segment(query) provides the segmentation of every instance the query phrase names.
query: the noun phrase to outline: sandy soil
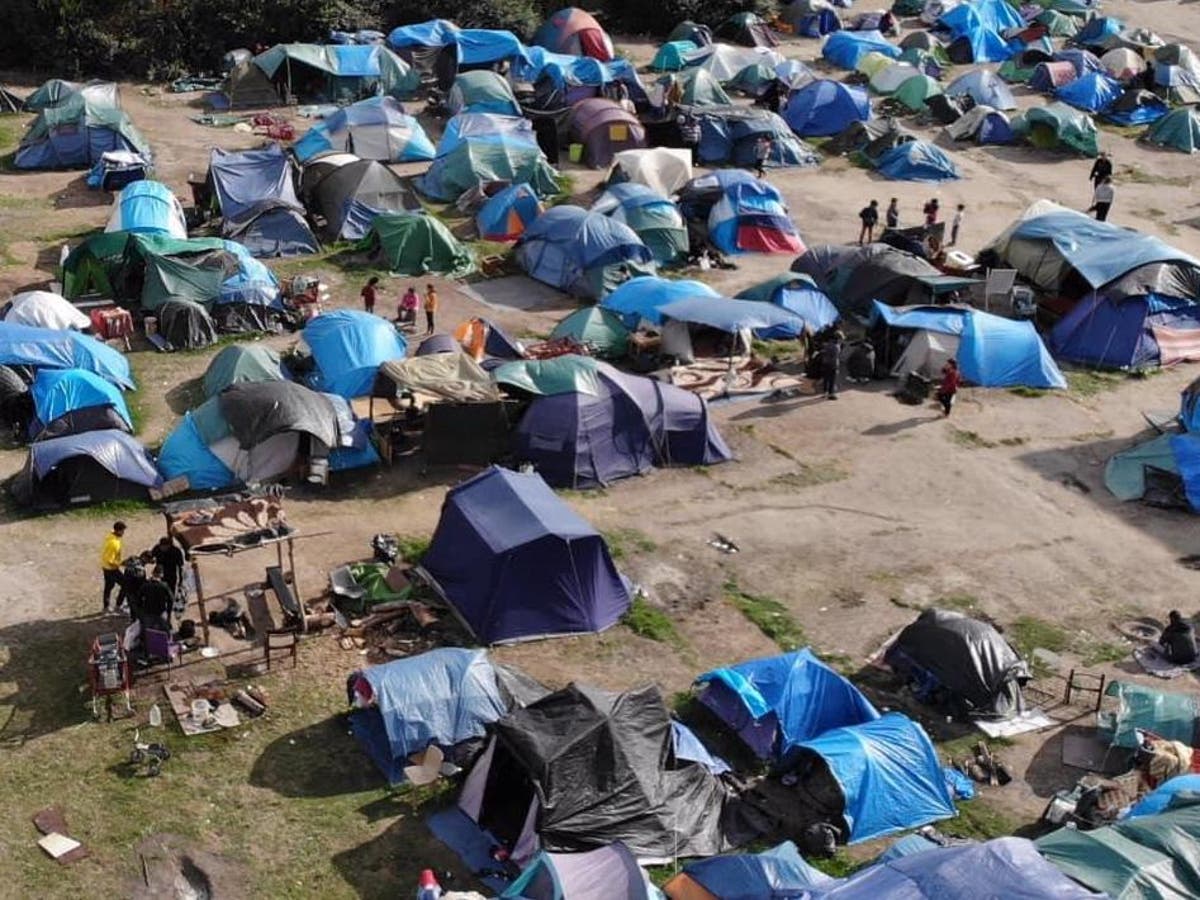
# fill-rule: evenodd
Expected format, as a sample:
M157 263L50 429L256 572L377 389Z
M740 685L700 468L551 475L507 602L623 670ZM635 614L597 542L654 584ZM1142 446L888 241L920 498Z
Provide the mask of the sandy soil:
M602 530L638 529L657 546L653 552L631 552L622 564L674 618L687 646L675 651L617 628L605 635L530 645L498 652L551 684L581 679L615 689L654 680L667 692L682 690L704 668L771 652L774 646L723 599L723 584L779 599L791 610L816 648L857 664L915 613L912 608L954 596L1004 624L1028 614L1114 641L1111 625L1137 614L1161 616L1175 605L1192 611L1199 576L1177 560L1200 551L1195 518L1118 503L1102 487L1103 462L1143 432L1143 411L1171 409L1195 370L1183 368L1089 395L1075 393L1028 398L997 391L967 390L949 422L930 409L900 406L882 385L846 390L837 404L810 397L774 404L743 404L719 408L715 415L738 461L703 471L662 471L568 500ZM1086 161L1020 148L953 147L948 149L967 177L944 187L886 182L841 161L827 161L819 170L772 173L808 243L839 242L856 237L856 210L869 199L896 196L910 223L928 197L938 195L944 209L967 203L964 249L982 246L1039 196L1083 209L1090 201ZM83 619L98 606L95 552L108 523L84 513L30 519L6 511L0 521L0 707L21 707L16 680L6 667L21 643ZM299 577L307 593L324 584L330 567L364 555L374 532L431 533L445 489L468 472L405 465L373 473L322 494L299 491L290 502L290 516L302 529L334 533L303 545ZM86 192L80 173L4 173L0 177L0 294L51 279L60 244L107 219L107 197ZM1200 255L1196 160L1147 148L1107 128L1101 142L1116 157L1118 197L1112 216ZM204 171L211 147L253 147L260 139L190 123L191 98L125 84L123 103L156 150L159 177L186 198L188 173ZM483 307L467 292L445 285L443 328L482 311L518 334L544 334L573 302L519 279L470 287L494 306ZM187 382L202 374L210 354L133 354L146 444L155 445L187 406ZM1034 735L1010 751L1025 778L994 799L1027 821L1070 776L1045 762L1047 735ZM1105 10L1174 40L1200 33L1200 4L1119 0ZM787 257L746 256L734 272L712 273L711 282L728 294L786 269ZM336 305L354 305L359 279L320 261L312 267L333 284ZM162 530L156 513L132 514L129 545L149 545ZM30 766L43 765L56 737L38 734L19 749ZM257 561L245 560L221 576L231 586L262 578ZM25 460L22 450L0 450L0 477L16 471ZM29 816L24 803L0 800L0 818L11 824ZM717 530L740 546L739 555L724 555L706 544ZM787 55L810 61L818 44L792 41L782 48ZM601 174L575 168L578 192L590 191ZM108 847L108 871L122 870L126 848ZM354 664L327 653L329 680ZM648 60L652 47L628 44L636 60ZM7 72L9 86L31 85ZM405 281L387 282L398 297Z

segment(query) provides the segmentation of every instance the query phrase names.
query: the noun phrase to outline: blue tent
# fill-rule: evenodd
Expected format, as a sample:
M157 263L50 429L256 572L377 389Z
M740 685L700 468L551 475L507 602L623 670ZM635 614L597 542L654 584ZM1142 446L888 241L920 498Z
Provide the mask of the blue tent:
M426 173L415 182L422 192L436 200L453 201L482 182L495 181L525 182L544 198L558 191L555 171L548 163L538 144L530 121L520 117L467 113L452 117L447 123L432 163Z
M983 27L999 33L1012 29L1021 29L1026 26L1019 13L1005 0L971 0L953 7L938 18L937 24L950 31L956 37Z
M815 151L792 133L786 121L778 115L769 111L742 107L696 107L692 110L700 126L701 138L697 151L699 161L707 165L726 164L749 166L754 163L755 144L760 136L768 136L772 141L771 154L767 160L768 167L816 167L820 161Z
M302 337L312 354L315 366L310 386L316 390L351 398L370 395L379 366L386 361L404 359L407 348L405 339L388 320L362 311L354 310L334 310L312 318L302 331Z
M179 201L165 184L151 180L134 181L122 189L116 201L114 212L105 230L169 235L180 239L187 239L186 225Z
M747 252L787 253L794 254L804 253L805 247L790 217L781 193L773 186L761 180L749 178L724 185L722 193L709 212L707 223L709 241L723 253L732 254Z
M1170 448L1173 454L1188 502L1194 512L1200 512L1200 435L1188 433L1186 434L1175 434L1170 437Z
M699 281L666 279L655 276L644 276L626 281L601 301L601 306L620 315L628 328L635 328L642 319L660 326L663 321L659 309L675 300L693 296L716 298L720 296L713 288Z
M602 631L616 623L629 607L630 595L613 562L603 537L556 496L541 477L493 467L448 491L438 525L420 565L478 641L487 644Z
M518 38L510 31L486 29L461 29L453 23L443 20L432 20L428 22L398 27L388 35L387 42L393 49L400 50L422 47L436 47L455 46L460 66L488 65L521 56L524 47Z
M1131 819L1158 814L1167 810L1176 796L1182 794L1200 795L1200 774L1177 775L1165 781L1131 807L1124 818Z
M135 388L127 358L118 351L90 336L71 330L57 330L0 322L0 365L24 365L36 368L69 369L82 369L97 374L123 389Z
M651 252L630 227L611 218L570 205L560 205L548 210L531 223L519 240L516 252L517 261L529 276L575 295L595 299L602 298L624 281L639 274L654 274L656 269Z
M850 682L818 659L809 648L796 652L750 661L704 673L695 680L704 687L699 699L761 759L781 759L787 757L797 744L833 729L878 719L879 714L863 694Z
M318 252L319 245L306 220L306 213L295 192L293 162L277 143L261 149L231 152L215 147L210 154L209 178L222 216L222 236L241 243L256 257L292 256Z
M1099 112L1106 109L1120 97L1122 90L1120 82L1100 72L1090 72L1057 89L1055 93L1056 98L1077 108L1092 112Z
M120 430L94 430L38 441L31 444L25 469L14 478L12 490L17 500L25 505L48 506L68 506L124 499L146 499L148 488L161 486L162 479L147 451L137 440Z
M944 779L937 753L928 737L919 725L900 713L893 712L860 724L835 729L795 745L796 752L805 752L822 757L841 791L843 799L842 816L849 843L856 843L955 816L956 811Z
M536 192L526 183L517 183L508 186L484 202L476 217L477 230L481 240L494 241L516 241L524 231L543 211L542 204Z
M1193 300L1153 295L1110 297L1102 292L1092 292L1081 299L1054 327L1047 342L1056 357L1075 363L1121 369L1134 369L1163 364L1164 358L1155 329L1171 329L1185 332L1200 329L1200 305Z
M1194 433L1200 433L1200 379L1197 379L1181 392L1181 404L1179 419L1184 430Z
M392 785L404 781L403 768L410 764L409 757L435 744L446 752L466 739L484 737L485 726L498 720L507 712L494 669L485 651L454 648L439 648L428 652L369 668L361 673L371 690L371 705L354 711L350 717L351 729L365 751Z
M1087 50L1075 48L1066 48L1053 53L1052 57L1053 61L1070 62L1075 71L1076 77L1080 77L1090 72L1102 72L1106 70L1096 55Z
M839 313L827 294L816 286L812 279L805 275L789 272L756 286L743 290L737 298L770 303L780 307L804 321L804 328L789 323L757 330L755 336L765 340L784 340L794 338L803 333L805 327L813 334L837 320Z
M185 475L190 489L198 491L220 490L237 484L240 479L209 449L208 442L201 433L196 417L190 410L162 443L157 460L159 468L167 479Z
M854 69L862 57L871 52L878 52L892 59L898 59L902 53L901 49L877 31L838 31L828 36L822 48L822 56L833 64L846 69Z
M947 46L946 53L951 61L959 64L974 63L1003 62L1025 48L1017 41L1009 42L992 29L981 26L968 30L957 37Z
M988 106L998 110L1012 110L1017 108L1017 104L1009 86L993 72L985 69L974 69L956 78L944 91L945 95L953 97L965 95L970 96L976 105Z
M689 863L680 874L664 886L669 896L675 896L674 889L677 885L681 893L691 881L719 900L764 900L807 897L807 890L832 882L831 878L808 864L791 841L787 841L761 853L718 856Z
M31 424L31 437L35 437L47 426L64 416L86 410L110 410L118 416L119 422L113 422L107 412L100 413L98 422L77 424L90 426L76 430L94 430L97 424L104 428L121 427L132 431L132 421L120 389L111 382L91 372L78 369L47 369L38 370L30 390L34 405L36 421Z
M929 182L937 182L957 180L960 176L956 167L947 154L934 144L918 140L903 143L889 149L874 160L875 168L885 177L894 180Z
M663 896L651 883L632 852L620 840L594 850L572 853L539 852L499 896L499 900L580 900L591 897L607 900L663 900Z
M339 109L311 128L291 147L295 156L302 164L320 153L332 151L350 152L362 159L371 159L387 163L432 160L435 155L435 148L417 119L407 114L399 101L386 95L366 99Z
M649 98L633 64L624 58L603 62L591 57L579 57L551 53L539 48L527 48L526 62L518 61L513 67L518 76L535 83L539 98L554 107L573 104L579 100L600 95L605 86L617 82L625 86L632 101L640 106L649 102Z
M790 93L784 112L784 118L793 131L799 136L824 136L836 134L857 121L866 121L872 117L868 93L860 88L851 87L841 82L829 80L817 80L804 85Z
M1125 28L1125 22L1119 18L1111 17L1095 16L1084 22L1075 35L1070 39L1071 43L1081 47L1096 46L1101 46L1105 38L1121 33Z

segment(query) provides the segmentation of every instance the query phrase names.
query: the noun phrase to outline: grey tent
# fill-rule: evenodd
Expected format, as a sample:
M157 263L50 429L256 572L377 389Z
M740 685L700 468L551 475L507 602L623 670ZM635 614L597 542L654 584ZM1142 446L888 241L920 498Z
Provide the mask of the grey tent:
M938 704L957 713L983 717L1007 717L1022 711L1023 703L1021 688L1031 675L1027 665L992 625L956 612L930 608L902 631L886 652L885 661L893 670L919 685L918 698Z
M145 449L135 438L120 430L97 430L62 436L32 444L25 468L14 478L11 487L14 498L21 504L44 508L75 506L116 500L147 499L149 488L161 485L162 479Z
M928 289L919 279L943 274L929 262L915 255L878 242L858 249L857 254L846 261L846 267L827 289L841 312L864 316L870 313L872 300L878 300L891 306L923 301L928 295Z
M277 434L292 432L307 434L328 448L337 446L339 434L337 412L328 396L289 381L234 383L218 395L218 407L232 434L243 449L256 447Z
M465 782L458 805L475 822L509 847L513 860L524 861L539 847L552 851L585 851L621 841L641 860L713 855L731 847L722 823L728 796L722 784L698 762L682 763L674 757L671 718L657 688L650 686L618 695L571 685L503 718L495 724L492 739Z
M826 154L840 155L864 150L881 139L892 142L892 146L905 140L914 140L916 136L902 127L896 119L891 117L885 117L853 122L842 131L828 140L822 149Z
M234 344L224 348L213 357L203 377L204 394L207 399L213 397L232 384L244 382L286 381L280 358L274 350L262 344Z
M193 301L184 299L168 299L157 310L158 332L174 349L196 349L212 345L217 341L216 329L213 321L203 306Z
M234 66L227 76L223 91L231 109L270 108L281 104L279 93L275 85L260 67L247 60Z
M421 209L420 202L408 184L385 165L374 160L360 159L349 154L337 153L319 157L305 167L301 182L301 194L309 210L324 219L324 232L332 240L358 240L365 236L376 215L385 212L417 211Z
M0 114L14 114L22 111L23 103L22 99L7 89L0 82Z

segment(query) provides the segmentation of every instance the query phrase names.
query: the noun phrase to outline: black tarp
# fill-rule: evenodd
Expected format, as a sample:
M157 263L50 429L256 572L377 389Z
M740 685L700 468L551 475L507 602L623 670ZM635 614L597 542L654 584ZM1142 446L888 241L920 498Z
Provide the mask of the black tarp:
M275 434L291 431L307 433L329 448L337 446L338 432L336 411L328 397L293 382L237 383L226 388L218 395L220 412L242 448L252 448Z
M651 686L615 695L573 684L505 717L495 725L496 746L479 824L512 838L520 830L532 790L539 799L538 834L544 848L553 851L582 851L621 841L639 857L709 856L731 848L723 822L730 797L722 783L698 763L681 764L674 759L670 716L657 688Z
M174 299L164 302L157 310L158 332L176 349L195 349L209 346L216 342L217 336L213 321L203 306L195 302L182 299Z
M984 717L1007 717L1021 710L1021 686L1029 677L1028 668L1000 633L990 624L953 611L927 609L912 623L903 630L885 654L885 662L895 671L926 685L931 676L940 688L949 693L949 699L959 712Z
M891 142L887 146L894 146L907 140L915 140L916 136L902 127L894 117L884 117L865 121L855 121L840 132L829 139L821 149L827 154L839 155L864 150L873 143L883 138L888 138Z
M871 313L873 299L889 305L901 305L920 302L927 294L927 288L917 279L927 276L938 276L943 274L928 261L885 244L876 243L860 248L857 257L844 260L843 265L852 267L848 274L840 273L843 277L835 280L832 297L841 312L865 317Z

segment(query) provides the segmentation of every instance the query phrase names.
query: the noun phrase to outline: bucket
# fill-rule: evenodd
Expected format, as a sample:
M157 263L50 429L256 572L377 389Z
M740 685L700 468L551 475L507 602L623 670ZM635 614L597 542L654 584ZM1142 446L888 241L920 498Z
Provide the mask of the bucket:
M197 699L192 701L191 706L191 715L194 722L201 723L207 720L210 710L210 705L207 699Z
M582 144L578 143L570 143L568 150L569 161L577 164L581 162L584 148Z

